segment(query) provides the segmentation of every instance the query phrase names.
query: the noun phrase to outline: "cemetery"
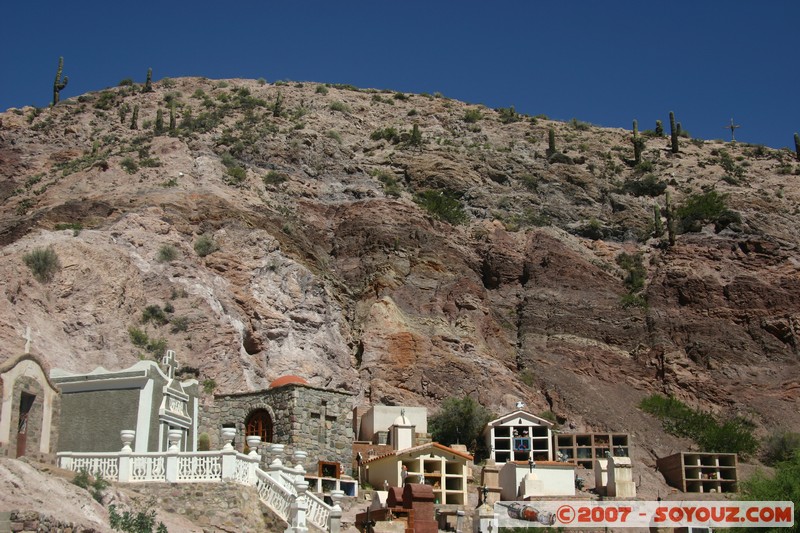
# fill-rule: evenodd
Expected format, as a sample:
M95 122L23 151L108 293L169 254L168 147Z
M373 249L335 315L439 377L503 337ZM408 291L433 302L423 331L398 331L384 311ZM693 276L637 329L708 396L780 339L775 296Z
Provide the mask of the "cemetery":
M177 354L168 349L160 364L143 360L124 370L98 369L83 374L48 368L35 356L27 352L0 365L0 454L9 457L27 456L77 472L83 469L119 483L238 483L255 487L263 504L288 525L287 531L338 531L344 526L342 501L356 510L354 527L393 522L403 523L406 531L430 531L472 523L476 532L498 526L492 506L496 501L530 501L538 498L637 497L628 433L571 433L555 431L553 423L520 408L488 422L483 433L490 457L478 468L465 445L433 442L428 431L428 416L426 407L389 405L354 406L351 392L312 386L301 376L282 376L264 390L202 396L197 379L177 379ZM682 452L658 459L658 468L669 485L683 492L723 493L737 490L737 455ZM577 469L588 469L595 482L591 493L584 491ZM480 483L472 481L479 471Z

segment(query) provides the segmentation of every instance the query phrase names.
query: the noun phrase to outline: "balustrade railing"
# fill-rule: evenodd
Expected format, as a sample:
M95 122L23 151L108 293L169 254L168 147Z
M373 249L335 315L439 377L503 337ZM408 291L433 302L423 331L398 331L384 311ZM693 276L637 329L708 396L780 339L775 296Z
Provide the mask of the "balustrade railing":
M330 506L308 489L303 468L299 466L292 468L283 465L280 460L274 461L267 471L259 469L260 457L254 450L248 455L236 452L228 441L222 451L202 452L178 452L179 441L172 439L170 449L166 452L133 453L130 446L133 436L133 431L126 431L123 437L124 446L121 452L107 453L84 453L62 452L58 453L58 463L60 467L74 471L85 470L94 475L100 475L107 480L125 482L219 482L227 480L255 487L261 500L281 518L294 527L302 528L310 525L325 531L338 531L341 511L337 504ZM276 450L282 451L282 447L275 446Z
M183 453L178 456L178 466L177 481L202 482L218 481L222 479L222 454L215 452L195 452L193 453Z
M165 480L166 471L165 462L165 456L160 454L137 454L130 457L131 464L129 481L134 482L162 481Z

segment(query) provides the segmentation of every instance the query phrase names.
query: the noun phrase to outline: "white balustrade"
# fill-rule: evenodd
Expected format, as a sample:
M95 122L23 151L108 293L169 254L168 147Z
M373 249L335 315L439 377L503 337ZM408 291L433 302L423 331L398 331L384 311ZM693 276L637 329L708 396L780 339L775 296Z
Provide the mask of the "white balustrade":
M135 454L130 457L131 464L129 481L134 482L165 481L165 456L161 454Z
M62 452L58 454L59 467L75 471L85 469L93 475L102 475L106 480L137 482L219 482L226 478L244 485L255 486L261 500L281 518L300 530L304 530L306 523L324 531L338 532L341 512L338 502L341 498L341 491L334 491L335 506L330 506L312 492L308 492L309 484L300 474L299 469L283 466L280 461L274 461L266 473L258 467L261 458L257 453L241 454L232 449L212 452L178 452L176 439L170 438L173 449L167 452L132 453L129 445L133 437L129 433L123 437L128 441L119 453L82 453Z
M178 456L178 466L177 481L197 482L212 481L219 481L222 476L222 467L220 454L216 452L195 452L191 453L183 453Z

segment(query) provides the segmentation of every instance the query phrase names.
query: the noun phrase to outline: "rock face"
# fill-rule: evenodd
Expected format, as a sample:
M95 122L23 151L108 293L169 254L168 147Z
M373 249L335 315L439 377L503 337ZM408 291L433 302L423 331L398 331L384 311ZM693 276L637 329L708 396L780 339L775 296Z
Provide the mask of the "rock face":
M463 120L469 105L447 99L306 84L261 85L249 80L214 81L187 77L147 94L120 87L67 100L37 113L30 109L3 112L0 133L0 343L6 357L23 351L25 329L31 326L33 351L54 366L76 371L127 366L169 345L184 366L225 393L261 389L284 373L303 375L312 385L338 387L356 393L356 403L409 403L433 407L449 396L471 394L497 413L509 411L521 399L536 413L549 410L573 428L639 432L649 451L678 445L635 407L642 397L655 391L673 394L695 406L752 419L762 431L800 426L798 354L800 283L800 192L790 185L798 168L787 151L735 144L681 140L681 154L670 154L666 138L648 137L644 154L649 166L633 168L629 132L504 115L485 108L477 124ZM713 189L740 218L725 225L702 219L699 232L679 234L674 247L653 233L667 223L665 189L674 207ZM23 258L45 246L54 249L61 263L51 282L37 282ZM622 253L641 258L641 284L634 288L617 260ZM154 116L174 102L178 129L154 132ZM549 127L566 159L545 157ZM167 321L142 320L147 306L159 306ZM139 105L140 128L131 131L128 111ZM197 253L200 239L214 240L211 253ZM408 142L415 123L423 135L421 144ZM146 334L148 342L132 343L134 329Z

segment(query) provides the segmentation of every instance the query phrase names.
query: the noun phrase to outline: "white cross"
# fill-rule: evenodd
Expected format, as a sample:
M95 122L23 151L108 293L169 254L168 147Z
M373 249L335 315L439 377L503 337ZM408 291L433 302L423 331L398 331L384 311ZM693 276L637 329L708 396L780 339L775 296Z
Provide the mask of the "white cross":
M26 326L26 333L23 338L27 340L26 341L24 351L25 355L30 353L31 340L31 331L30 326Z
M176 370L178 366L175 356L175 350L167 350L166 355L163 357L162 362L166 367L166 371L169 379L174 379Z

